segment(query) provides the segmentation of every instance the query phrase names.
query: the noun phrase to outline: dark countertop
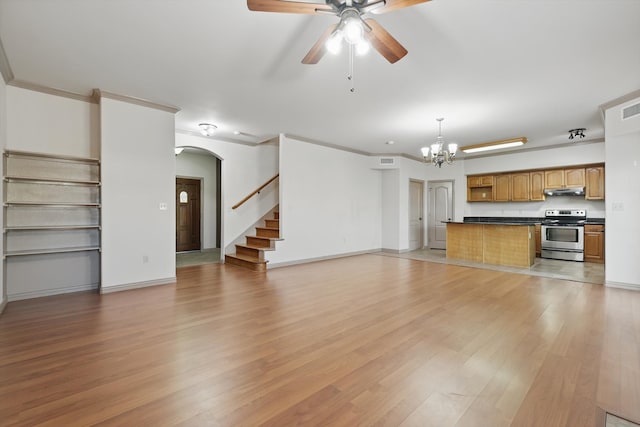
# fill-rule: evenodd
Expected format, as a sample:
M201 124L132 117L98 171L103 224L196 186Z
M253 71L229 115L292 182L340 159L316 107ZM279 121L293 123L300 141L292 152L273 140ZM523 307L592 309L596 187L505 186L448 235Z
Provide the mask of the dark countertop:
M542 223L545 218L543 217L464 217L464 223L498 224L519 225L533 225ZM584 224L597 225L605 225L605 218L587 218Z
M468 221L466 220L462 222L460 221L442 221L446 223L459 224L475 224L498 225L521 226L532 226L536 223L532 222L525 222L521 221L517 222L497 221Z

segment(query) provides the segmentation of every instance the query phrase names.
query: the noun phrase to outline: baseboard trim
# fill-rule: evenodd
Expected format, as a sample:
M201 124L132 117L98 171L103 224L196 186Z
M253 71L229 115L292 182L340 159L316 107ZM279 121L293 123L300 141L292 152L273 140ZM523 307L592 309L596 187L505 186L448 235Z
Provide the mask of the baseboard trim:
M8 302L21 300L28 299L44 297L62 294L97 290L100 286L96 283L94 284L88 284L69 287L52 289L34 291L11 294L7 294L7 300Z
M7 305L8 301L9 300L5 298L0 304L0 314L1 316L3 312Z
M625 283L623 282L606 281L605 286L613 288L616 288L629 290L640 291L640 284Z
M99 289L101 294L105 294L124 291L148 287L155 286L174 284L176 284L176 276L171 277L140 282L136 282L124 284L109 286L103 286Z
M380 248L380 252L387 253L396 254L400 254L410 252L410 250L408 249L397 250L397 249L382 248L381 250Z
M340 254L320 257L309 258L291 261L287 261L278 263L273 263L270 261L267 265L267 269L277 268L309 263L341 258L360 255L376 253L382 251L379 249L369 249L371 250L358 251Z

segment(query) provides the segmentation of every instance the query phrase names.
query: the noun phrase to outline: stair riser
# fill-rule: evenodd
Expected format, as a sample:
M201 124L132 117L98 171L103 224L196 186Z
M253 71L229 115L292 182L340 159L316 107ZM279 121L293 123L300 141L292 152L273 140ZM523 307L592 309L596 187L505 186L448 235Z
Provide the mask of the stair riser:
M257 236L274 238L278 238L279 236L279 230L275 230L263 228L256 228L256 234Z
M279 212L274 212L274 218L278 220L279 220Z
M253 237L249 236L245 236L246 240L246 244L252 246L256 246L260 247L271 248L271 242L268 240L260 239Z
M244 255L254 257L261 260L264 260L264 255L262 251L258 249L248 248L241 246L236 245L236 253L240 255Z
M279 220L277 219L266 219L265 222L266 227L273 228L279 228Z
M232 256L225 256L225 263L235 265L242 267L247 268L254 271L266 271L266 264L262 263L258 264L251 263L251 262L231 257Z

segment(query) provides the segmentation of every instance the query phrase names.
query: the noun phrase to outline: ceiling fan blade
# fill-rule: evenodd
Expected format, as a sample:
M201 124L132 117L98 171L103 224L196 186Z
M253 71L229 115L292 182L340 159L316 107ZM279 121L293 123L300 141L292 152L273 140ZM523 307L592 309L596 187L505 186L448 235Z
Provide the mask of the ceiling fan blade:
M249 10L253 11L272 12L289 13L314 14L318 11L332 11L333 9L325 4L280 0L247 0L247 5Z
M372 19L366 19L365 22L373 29L369 32L365 32L365 36L373 48L374 48L392 64L403 58L408 52L399 42L376 21Z
M326 50L325 46L326 42L331 35L335 30L339 24L334 24L329 27L316 42L303 59L302 62L304 64L317 64L322 57L323 57Z
M385 6L379 7L372 10L371 13L380 14L407 7L412 6L418 4L424 3L431 0L386 0Z

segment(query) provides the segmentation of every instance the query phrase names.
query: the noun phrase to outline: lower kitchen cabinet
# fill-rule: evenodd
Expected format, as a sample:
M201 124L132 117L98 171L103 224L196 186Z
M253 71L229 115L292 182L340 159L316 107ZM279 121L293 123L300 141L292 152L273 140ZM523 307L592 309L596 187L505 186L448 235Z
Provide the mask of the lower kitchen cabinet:
M536 257L541 257L541 224L535 224L535 249Z
M584 260L588 262L604 263L604 225L598 225L588 224L584 226Z

